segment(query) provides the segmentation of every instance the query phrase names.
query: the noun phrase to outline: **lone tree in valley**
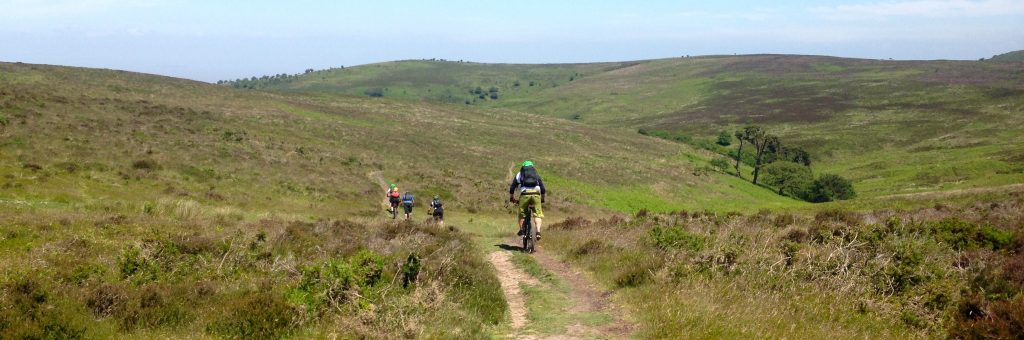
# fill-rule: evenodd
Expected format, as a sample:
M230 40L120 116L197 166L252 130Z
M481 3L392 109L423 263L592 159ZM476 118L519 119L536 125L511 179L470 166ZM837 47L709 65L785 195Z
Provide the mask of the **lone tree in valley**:
M744 143L747 139L747 132L752 127L748 127L743 130L738 130L735 132L735 136L738 141L738 148L736 154L736 159L735 168L737 177L743 178L740 170L740 166L742 158L742 150Z
M744 139L752 145L755 149L755 162L752 183L757 184L758 177L762 162L762 158L766 150L769 146L778 147L779 141L777 137L769 134L762 128L757 126L747 126L742 133ZM738 152L738 158L742 156Z
M813 177L809 168L797 163L786 161L777 161L764 166L765 176L764 180L767 185L777 188L779 195L789 195L793 197L804 197L807 190L813 180Z

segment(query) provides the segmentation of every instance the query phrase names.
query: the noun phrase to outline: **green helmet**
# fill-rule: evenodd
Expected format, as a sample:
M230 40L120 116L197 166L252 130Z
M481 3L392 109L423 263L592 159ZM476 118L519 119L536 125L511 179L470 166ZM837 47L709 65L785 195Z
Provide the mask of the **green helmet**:
M439 199L439 195L434 195L433 199L434 198L435 199Z
M392 183L391 185L390 183L390 188L394 189L397 188L397 185Z
M522 167L530 167L534 166L533 162L528 160L527 160L522 163Z

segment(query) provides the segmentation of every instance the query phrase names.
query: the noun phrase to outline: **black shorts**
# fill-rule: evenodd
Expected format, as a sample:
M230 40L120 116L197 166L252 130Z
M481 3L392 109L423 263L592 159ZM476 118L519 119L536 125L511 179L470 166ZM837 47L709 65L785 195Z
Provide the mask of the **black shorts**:
M403 202L404 211L406 214L410 214L411 213L413 209L412 204L404 204Z
M432 216L439 219L443 219L443 217L444 213L442 209L435 209L433 212Z
M400 202L400 198L396 197L389 197L389 201L393 206L398 204Z

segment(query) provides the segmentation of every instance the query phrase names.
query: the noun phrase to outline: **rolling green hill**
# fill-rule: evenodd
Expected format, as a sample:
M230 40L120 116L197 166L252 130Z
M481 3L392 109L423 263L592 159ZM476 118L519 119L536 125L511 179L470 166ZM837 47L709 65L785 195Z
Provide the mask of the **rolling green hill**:
M182 80L119 72L18 64L2 64L0 113L3 118L4 200L35 205L72 206L135 204L173 199L186 199L245 212L274 212L296 214L375 213L380 181L395 182L422 195L441 194L457 208L494 211L503 203L507 175L514 163L529 158L538 163L546 179L558 188L552 196L556 206L569 210L584 204L617 210L656 209L746 209L797 204L725 175L703 170L710 155L679 145L622 132L505 110L492 110L325 95L253 93Z
M1024 181L1024 128L1024 67L1018 62L932 61L884 61L812 56L756 55L662 59L626 63L561 65L494 65L431 61L404 61L317 72L264 84L258 88L361 95L369 88L380 88L385 98L437 101L519 111L574 120L593 125L662 131L699 140L710 140L721 130L731 131L749 123L762 124L785 142L811 151L817 172L836 172L853 179L859 192L866 197L1005 185ZM475 88L497 88L497 99L474 97Z

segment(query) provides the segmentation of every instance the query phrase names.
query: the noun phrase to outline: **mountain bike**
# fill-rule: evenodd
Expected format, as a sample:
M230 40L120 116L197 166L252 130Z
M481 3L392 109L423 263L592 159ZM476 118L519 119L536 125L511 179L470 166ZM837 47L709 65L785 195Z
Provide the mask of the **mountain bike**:
M537 239L537 232L533 225L534 223L533 219L534 207L531 205L526 211L525 218L523 222L523 242L522 251L529 253L535 253L535 246Z

